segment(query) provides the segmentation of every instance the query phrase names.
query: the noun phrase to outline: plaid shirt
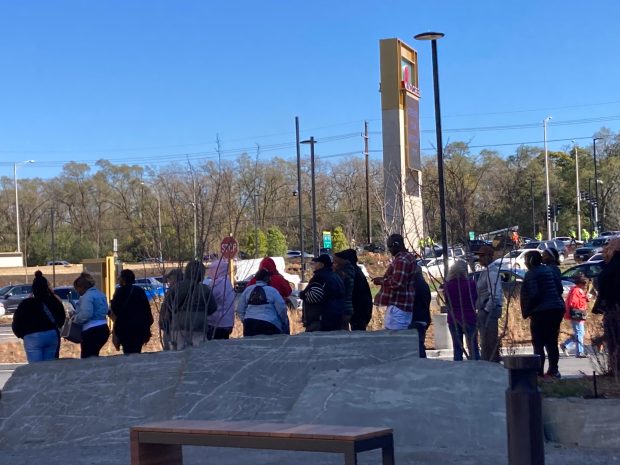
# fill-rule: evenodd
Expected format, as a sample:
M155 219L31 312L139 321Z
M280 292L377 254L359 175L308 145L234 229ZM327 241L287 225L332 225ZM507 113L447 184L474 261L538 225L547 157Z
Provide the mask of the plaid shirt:
M375 304L383 306L394 305L403 311L412 312L415 292L415 286L414 273L417 265L414 254L407 251L402 251L395 256L385 273L383 283L380 290L375 299Z

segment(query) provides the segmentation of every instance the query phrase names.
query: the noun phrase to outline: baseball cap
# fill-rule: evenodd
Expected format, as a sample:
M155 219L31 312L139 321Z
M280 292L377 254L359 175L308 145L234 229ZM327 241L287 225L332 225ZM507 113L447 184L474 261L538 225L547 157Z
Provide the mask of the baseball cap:
M346 249L344 250L333 254L337 257L347 260L353 264L356 264L358 261L357 255L355 250L353 249Z

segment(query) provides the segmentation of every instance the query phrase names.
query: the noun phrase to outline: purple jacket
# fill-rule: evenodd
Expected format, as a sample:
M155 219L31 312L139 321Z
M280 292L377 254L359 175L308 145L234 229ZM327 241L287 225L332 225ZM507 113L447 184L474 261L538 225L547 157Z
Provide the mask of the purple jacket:
M455 322L464 323L468 325L475 325L476 319L475 305L477 298L476 284L473 279L462 278L459 278L448 281L445 285L445 293L449 308L447 320L449 325Z

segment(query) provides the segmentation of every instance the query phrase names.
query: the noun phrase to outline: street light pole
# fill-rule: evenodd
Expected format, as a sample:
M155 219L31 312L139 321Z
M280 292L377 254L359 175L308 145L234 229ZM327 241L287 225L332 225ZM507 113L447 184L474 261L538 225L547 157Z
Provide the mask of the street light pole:
M299 227L299 235L301 254L300 261L301 259L301 283L305 282L305 255L304 232L304 228L302 210L302 197L301 166L301 157L300 140L299 121L299 117L295 117L296 137L297 165L297 189L298 205Z
M365 165L366 201L366 216L367 238L367 244L372 244L371 212L370 207L370 190L369 167L369 142L368 123L366 120L364 123L364 136L363 134L364 142Z
M580 200L580 194L579 173L578 152L576 144L573 139L573 144L575 156L575 161L576 183L576 190L577 212L577 239L581 242L581 233Z
M18 162L14 163L14 181L15 195L16 217L16 226L17 248L17 252L21 254L20 231L19 206L18 188L17 181L17 166L22 165L34 163L34 160L25 160L27 161Z
M315 181L315 155L314 146L317 141L311 135L310 139L302 141L301 143L310 145L311 176L311 193L312 215L312 230L313 254L318 257L317 230L316 200ZM303 255L303 249L302 252Z
M594 230L598 233L599 229L598 206L599 202L598 187L599 182L598 177L598 173L596 153L596 140L603 140L599 137L597 138L593 138L593 150L594 172L595 194L594 214L595 218Z
M550 195L549 172L548 147L547 149L547 123L552 119L551 115L543 119L544 137L544 143L545 165L546 192L547 214L547 239L550 240L552 239L552 232L551 221L552 221L548 212L551 205Z
M428 32L413 36L417 40L430 40L432 48L433 78L434 88L435 117L437 148L438 180L440 208L440 224L443 255L444 278L448 275L449 263L449 257L447 233L446 207L445 192L443 151L440 98L438 67L437 48L437 40L445 36L443 33L435 32Z

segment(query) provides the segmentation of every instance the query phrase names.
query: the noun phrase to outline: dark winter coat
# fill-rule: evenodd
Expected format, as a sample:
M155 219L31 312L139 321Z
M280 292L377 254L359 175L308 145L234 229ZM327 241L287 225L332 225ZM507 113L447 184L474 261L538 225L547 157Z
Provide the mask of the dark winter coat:
M149 302L145 292L141 287L130 285L120 287L116 290L111 303L111 311L115 318L114 327L114 333L119 339L121 346L129 345L133 346L146 343L150 339L151 333L150 327L153 323L153 318Z
M320 321L325 314L331 317L343 316L345 304L345 291L343 282L337 274L333 271L331 267L324 267L314 273L307 286L304 290L300 292L300 296L303 301L303 321L307 331L314 331L319 330L321 326Z
M341 279L344 285L345 296L344 299L344 315L352 316L354 312L353 297L356 273L355 267L349 262L344 262L343 267L336 272Z
M557 275L550 267L543 265L539 265L528 271L525 275L520 294L522 317L527 318L534 313L545 311L551 311L555 310L564 311L564 302L562 298L563 289L561 281Z
M360 267L355 264L355 277L353 291L353 315L350 321L352 331L353 330L365 330L372 317L373 304L371 291L367 280Z
M53 329L57 330L64 324L65 318L65 311L62 303L57 297L49 295L42 299L31 297L23 300L19 305L13 317L12 325L12 329L16 337L21 338L29 334L48 331ZM54 324L49 318L43 308L44 303L49 310L55 321Z
M416 270L414 277L414 285L415 291L412 315L412 322L425 322L428 326L431 322L430 308L431 298L431 293L430 288L420 271Z

